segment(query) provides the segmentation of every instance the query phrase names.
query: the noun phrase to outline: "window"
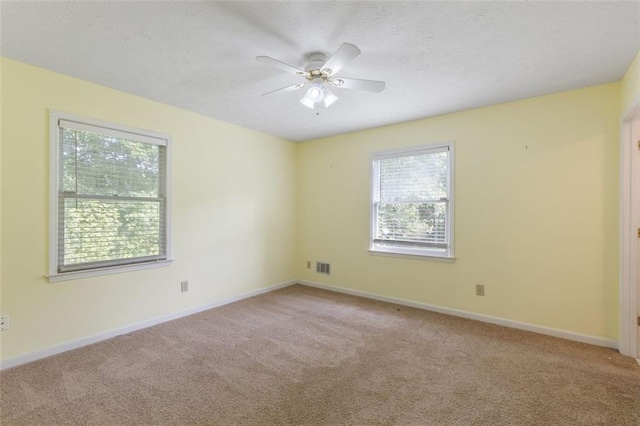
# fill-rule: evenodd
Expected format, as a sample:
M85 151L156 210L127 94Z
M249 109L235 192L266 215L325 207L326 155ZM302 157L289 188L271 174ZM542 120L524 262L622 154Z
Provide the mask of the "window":
M50 112L51 143L50 246L49 280L54 281L86 276L166 265L170 259L170 212L169 183L170 155L169 137L158 134L62 113Z
M371 233L370 250L376 252L442 257L453 257L452 236L453 221L452 186L453 143L377 153L372 155L372 190Z

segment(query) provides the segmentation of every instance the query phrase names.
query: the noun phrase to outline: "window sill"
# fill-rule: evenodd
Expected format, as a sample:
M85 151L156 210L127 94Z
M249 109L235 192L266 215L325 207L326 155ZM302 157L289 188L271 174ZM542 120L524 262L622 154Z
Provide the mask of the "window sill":
M49 282L56 282L72 280L113 274L133 271L166 267L170 266L173 261L172 259L170 260L166 260L130 265L117 266L105 268L87 270L61 273L46 275Z
M385 251L378 249L368 249L370 255L379 256L401 258L420 260L432 261L446 263L454 263L456 259L454 256L431 254L421 253L414 252L412 253L405 252L403 253L395 251Z

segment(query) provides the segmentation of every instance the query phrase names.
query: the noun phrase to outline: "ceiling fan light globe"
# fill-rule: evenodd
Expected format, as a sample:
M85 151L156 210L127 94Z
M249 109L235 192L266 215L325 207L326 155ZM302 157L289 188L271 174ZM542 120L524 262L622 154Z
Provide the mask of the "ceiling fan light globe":
M315 86L310 88L307 94L309 98L315 102L319 102L322 100L323 96L323 90L319 87L315 87Z
M334 94L327 88L326 87L323 99L323 101L325 108L327 108L331 106L337 99L338 101L338 97Z
M307 96L304 96L300 101L303 105L311 109L314 109L315 105L315 103L309 99L308 98Z

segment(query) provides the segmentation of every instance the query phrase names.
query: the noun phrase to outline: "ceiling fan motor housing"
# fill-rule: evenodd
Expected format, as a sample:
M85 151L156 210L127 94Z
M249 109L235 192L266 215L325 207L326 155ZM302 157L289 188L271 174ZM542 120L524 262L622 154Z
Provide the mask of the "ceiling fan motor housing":
M312 72L312 76L317 77L315 76L320 76L322 72L321 68L327 61L327 55L321 52L312 52L305 55L305 59L307 63L304 69L307 72ZM318 71L317 73L313 73L312 71Z

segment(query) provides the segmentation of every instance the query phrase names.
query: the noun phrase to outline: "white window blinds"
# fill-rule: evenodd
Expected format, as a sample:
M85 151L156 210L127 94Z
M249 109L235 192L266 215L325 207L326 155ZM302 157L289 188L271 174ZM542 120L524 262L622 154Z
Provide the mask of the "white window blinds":
M167 141L153 136L60 119L58 123L58 156L57 269L58 273L150 262L167 259L167 145Z
M372 248L385 248L402 247L417 249L423 248L446 251L449 245L450 187L450 146L439 147L374 155L373 159L372 218Z

